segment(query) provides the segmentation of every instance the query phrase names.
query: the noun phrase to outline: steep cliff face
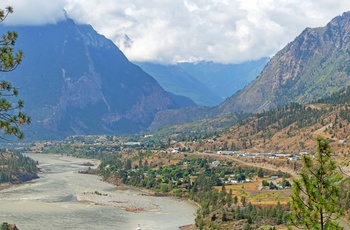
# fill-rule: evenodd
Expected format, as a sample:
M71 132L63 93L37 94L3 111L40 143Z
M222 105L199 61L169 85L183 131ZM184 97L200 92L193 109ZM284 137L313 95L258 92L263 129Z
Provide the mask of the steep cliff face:
M70 135L80 134L129 133L137 132L146 128L153 120L155 114L159 111L178 107L156 81L137 66L129 62L122 52L109 40L95 32L91 26L75 24L73 20L67 19L55 25L4 28L8 30L16 30L20 36L15 47L25 51L25 58L22 65L12 72L1 74L0 77L7 79L20 89L20 97L24 99L26 112L31 116L33 121L26 131L27 138L58 138Z
M275 55L268 63L256 80L224 102L217 109L224 113L239 111L252 112L265 110L293 102L306 103L329 95L350 83L350 48L350 12L346 12L341 16L336 17L324 27L311 29L307 28L293 41Z

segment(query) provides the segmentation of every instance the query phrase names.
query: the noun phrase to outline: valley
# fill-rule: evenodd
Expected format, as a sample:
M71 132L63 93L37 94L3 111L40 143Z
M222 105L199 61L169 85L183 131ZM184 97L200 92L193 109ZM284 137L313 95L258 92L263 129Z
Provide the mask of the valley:
M255 229L265 230L286 229L293 226L311 229L332 225L332 229L350 229L350 82L349 77L350 11L335 17L322 27L306 28L272 57L254 56L251 60L238 63L217 62L192 56L187 60L175 55L173 60L162 60L168 53L158 54L156 62L148 62L147 58L131 61L114 42L98 32L91 25L73 20L65 10L57 22L31 25L1 24L13 11L11 6L0 12L0 29L9 30L0 43L0 79L0 129L2 130L0 148L0 230L8 230L7 222L14 223L21 229L101 229L129 229L133 228L152 229L246 230ZM128 52L140 40L131 38L124 33L113 36L125 40L121 48ZM212 40L206 51L213 54L216 48ZM196 6L185 1L186 8L195 12ZM233 33L225 33L231 41ZM13 98L20 94L21 98L14 102ZM131 13L131 9L120 12Z
M136 229L139 224L146 230L158 229L177 230L180 226L193 223L197 206L178 200L160 197L152 197L141 191L133 189L119 189L112 185L102 181L100 176L77 173L86 169L90 166L84 166L85 162L90 162L92 168L97 168L99 160L79 158L74 158L57 154L35 154L31 153L24 155L29 156L39 162L38 166L42 170L38 174L40 178L21 185L12 186L11 188L0 191L0 219L9 223L15 223L18 229L48 229L57 230L62 228L83 230L92 228L99 229ZM80 198L88 195L85 194L95 194L92 202L82 202ZM108 206L102 198L108 199L115 206ZM130 209L125 211L126 207Z
M151 190L155 196L169 195L185 199L192 199L202 206L197 214L196 225L200 228L202 221L213 228L228 229L232 228L243 229L250 214L246 213L244 217L231 216L231 213L240 212L237 207L250 207L259 210L266 214L260 214L262 219L251 216L254 221L250 222L251 227L264 226L268 228L275 226L282 230L286 225L287 212L283 214L278 222L271 222L269 213L278 201L284 211L290 204L291 184L301 166L300 160L293 159L291 154L278 155L270 153L255 155L237 151L211 151L207 149L199 151L184 142L169 141L170 145L167 147L168 141L157 146L151 147L136 137L98 136L87 136L85 137L71 137L61 142L48 142L38 143L32 147L32 151L47 153L55 152L78 157L89 157L103 159L98 171L104 179L119 186L125 184ZM207 184L206 180L211 181L214 190L200 187ZM342 156L335 156L337 162L343 164L347 160ZM211 211L205 209L207 196L212 197L209 206ZM221 198L223 189L229 195ZM346 166L341 165L345 173L349 170ZM222 221L222 215L226 215L227 220ZM142 138L152 138L150 137L138 137ZM97 173L93 171L88 173Z
M118 185L124 184L149 189L156 195L169 195L193 200L200 204L201 208L196 219L196 226L200 228L207 226L223 229L242 229L248 225L253 228L269 228L276 227L283 230L287 225L292 181L298 177L298 173L301 168L303 155L313 156L315 152L316 136L328 140L333 151L332 156L344 178L341 200L346 204L350 171L348 157L349 146L347 142L349 125L346 105L350 98L348 88L327 98L306 105L292 104L245 118L227 128L218 124L226 124L226 119L218 119L212 123L204 121L186 125L177 125L170 128L156 130L148 134L127 136L73 136L58 142L38 142L30 148L35 152L68 154L72 156L97 158L103 160L98 170L104 178ZM251 215L257 214L239 214L248 204L251 209L261 210L264 221ZM278 209L284 210L278 218L279 222L274 222L276 216L268 216L277 203L282 206ZM348 219L348 206L341 206ZM212 189L200 187L210 183ZM216 128L205 130L211 124ZM205 197L210 197L210 201L206 202Z
M177 125L170 128L156 130L150 133L125 136L101 135L72 136L60 141L34 141L21 149L42 154L58 154L82 158L99 159L102 163L95 169L87 169L86 174L99 174L105 180L117 186L131 186L146 189L154 196L171 196L194 201L202 208L197 210L195 224L198 229L243 229L249 227L257 229L272 228L285 229L288 224L289 206L291 202L291 184L297 177L302 165L301 158L305 155L312 156L315 152L315 137L322 137L330 142L334 159L344 177L341 193L342 209L346 213L343 225L349 220L348 211L348 194L350 169L348 158L348 134L349 124L346 105L350 98L350 90L345 89L327 98L305 105L293 103L289 105L243 118L235 124L225 128L228 121L224 118L213 120L212 123L204 121L186 125ZM17 145L4 147L15 150ZM212 129L205 129L212 124ZM82 199L95 199L86 197Z

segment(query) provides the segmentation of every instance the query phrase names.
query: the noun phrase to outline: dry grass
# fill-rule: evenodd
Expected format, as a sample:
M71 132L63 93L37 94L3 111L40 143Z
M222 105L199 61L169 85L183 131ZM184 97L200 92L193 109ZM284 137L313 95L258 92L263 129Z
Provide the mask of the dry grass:
M251 125L257 119L252 119L242 126L236 125L232 126L229 130L218 137L214 142L202 144L192 145L190 149L201 148L214 150L214 144L217 149L224 146L224 144L230 148L233 144L238 151L253 152L273 152L296 153L305 151L310 152L315 152L316 137L322 137L331 140L331 147L333 151L343 156L350 155L350 151L349 144L339 144L340 139L349 141L350 137L349 133L350 127L350 123L346 120L341 119L339 116L339 110L337 110L324 114L319 123L302 128L298 128L296 124L292 124L280 130L275 129L276 124L270 126L269 129L274 134L268 139L263 131L258 133L252 132ZM308 105L308 107L319 109L323 105Z
M241 197L244 196L247 198L247 202L250 202L255 205L264 206L271 206L276 205L278 201L283 205L287 204L290 200L291 194L291 189L278 190L274 190L262 189L261 185L263 179L268 180L267 178L259 179L249 183L245 183L230 185L226 185L225 187L228 192L232 188L232 197L237 196L240 203ZM221 186L214 187L219 191L221 190Z
M286 204L291 201L291 190L289 189L287 190L260 190L250 191L249 194L249 199L252 204L261 205L276 205L278 201L282 204Z
M230 185L225 186L226 188L226 190L228 190L232 189L233 191L246 190L256 190L258 189L260 184L262 183L260 182L259 184L259 181L255 181L255 182L246 183Z

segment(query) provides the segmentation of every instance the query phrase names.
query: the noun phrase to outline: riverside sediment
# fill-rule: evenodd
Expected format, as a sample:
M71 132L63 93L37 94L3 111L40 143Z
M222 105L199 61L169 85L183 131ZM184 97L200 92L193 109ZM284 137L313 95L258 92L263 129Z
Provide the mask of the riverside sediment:
M139 223L144 230L150 229L155 230L161 230L165 229L170 230L177 229L181 226L193 223L196 207L188 203L169 197L156 197L144 190L141 191L129 186L114 186L109 183L103 182L100 177L93 175L79 174L78 171L86 170L86 167L81 165L87 160L58 155L30 154L31 157L39 161L43 172L39 174L40 179L32 182L20 184L21 186L13 186L0 192L0 218L10 223L15 223L19 229L32 229L43 230L50 229L54 230L63 229L73 229L78 230L93 229L136 229ZM99 193L117 197L119 199L111 199L116 204L123 207L117 208L89 203L77 202L77 196L89 193L95 193L96 190ZM152 207L159 207L160 211L152 211ZM92 160L93 164L98 165L98 161ZM130 200L132 203L121 203ZM144 207L144 211L136 208ZM38 226L38 222L43 223Z
M114 207L115 208L120 208L127 211L134 212L138 212L143 211L152 212L161 211L160 207L158 205L154 204L147 204L140 202L135 201L128 199L122 198L118 196L110 194L101 194L94 192L90 192L92 193L86 193L78 195L76 197L79 202L90 203L97 205Z
M134 190L140 192L142 196L153 196L155 197L160 196L156 194L153 190L137 187L124 184L119 180L114 178L109 178L105 181L115 186L117 190ZM199 204L192 200L184 198L181 198L165 194L162 194L162 197L166 197L169 199L173 199L186 202L190 204L195 205L199 208L202 208ZM180 230L198 230L198 229L195 224L190 224L188 225L184 225L179 227ZM123 206L116 206L114 207L122 208L127 211L137 212L140 211L148 211L143 209L141 209L143 208L134 210L134 207L132 206L127 207ZM91 203L95 202L93 200L87 201L81 200L81 202L87 202ZM103 203L95 203L98 205L103 205ZM193 216L195 219L196 215L194 212Z

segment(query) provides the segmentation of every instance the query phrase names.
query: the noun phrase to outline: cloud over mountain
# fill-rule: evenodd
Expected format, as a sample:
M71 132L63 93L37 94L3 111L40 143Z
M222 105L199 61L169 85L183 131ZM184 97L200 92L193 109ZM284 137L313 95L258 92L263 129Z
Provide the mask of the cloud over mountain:
M15 13L6 22L11 23L29 24L52 23L63 17L62 9L66 9L69 15L78 22L91 24L99 32L112 39L132 61L148 61L170 63L181 61L209 60L225 63L237 63L249 60L255 60L265 56L272 56L294 38L306 27L324 26L330 19L350 9L350 2L346 1L314 0L310 1L294 0L279 1L275 0L231 0L196 0L192 1L154 0L145 1L137 0L60 0L54 1L24 0L11 1L7 0L1 2L0 8L11 4L15 9ZM126 46L122 38L125 33L133 42L131 46Z

